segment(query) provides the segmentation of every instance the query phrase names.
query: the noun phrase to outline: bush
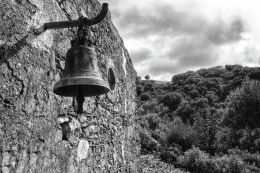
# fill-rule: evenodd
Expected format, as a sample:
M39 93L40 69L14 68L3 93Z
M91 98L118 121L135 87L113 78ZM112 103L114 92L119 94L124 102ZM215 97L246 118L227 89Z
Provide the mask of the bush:
M233 137L232 129L231 129L227 127L221 127L221 129L220 127L216 133L215 140L216 140L215 143L215 148L217 152L221 152L224 153L229 149L232 147L232 135Z
M184 155L179 157L177 163L178 161L178 164L187 169L190 171L198 173L203 172L207 173L212 172L212 167L213 167L212 163L208 154L202 151L195 147L185 152Z
M160 119L156 113L152 113L154 114L149 114L146 119L147 119L148 125L149 125L149 129L154 130L156 129L160 121Z
M171 145L174 143L180 145L184 151L192 147L196 140L194 130L191 125L184 124L180 118L176 118L172 125L171 125L166 133L166 140L169 145Z
M190 120L191 116L194 112L194 110L189 104L187 101L183 101L180 105L176 111L177 111L177 114L180 118L181 116L181 118L185 123L189 121L187 120Z
M248 127L253 128L259 127L260 121L260 83L258 82L245 82L242 86L242 87L238 89L231 93L229 100L230 100L229 107L225 120L227 124L237 129Z
M224 115L225 114L221 111L218 111L213 108L209 109L205 109L201 111L198 112L194 117L194 129L196 132L198 139L197 147L198 145L201 149L205 150L211 154L214 154L216 150L217 146L216 147L217 135L218 133L220 128L220 124Z
M159 141L161 137L161 134L160 130L155 130L151 132L151 137L158 141Z
M205 96L208 100L209 105L214 106L214 104L218 102L219 98L216 93L212 91L207 91L209 92L206 92Z
M156 150L157 147L158 149L159 144L156 140L152 138L148 131L145 129L141 129L140 128L139 133L141 148L141 152L144 153L150 153Z
M207 108L209 107L209 103L207 98L201 97L197 99L192 101L191 104L191 106L197 108L195 109L204 108L202 109Z
M140 96L143 92L144 88L140 85L137 85L136 89L137 95L138 96Z
M199 173L241 173L252 172L253 169L250 170L248 165L246 165L242 159L242 158L237 155L227 155L216 157L212 157L208 154L206 152L202 151L198 148L195 147L185 152L183 156L178 157L177 162L178 164L192 172Z
M149 74L148 76L147 74L145 77L146 80L149 80L150 78Z
M253 152L260 151L260 140L258 140L260 137L260 129L259 131L260 123L260 83L255 81L247 81L239 88L230 94L229 98L227 98L228 103L228 109L224 121L225 125L227 125L233 129L232 142L233 146L237 146L241 149L245 149Z
M237 149L232 149L228 150L228 154L233 155L239 155L239 157L241 157L243 161L249 164L257 166L259 169L260 167L260 157L259 153L251 153L245 150L241 150L236 148Z
M147 101L151 99L150 95L148 93L144 93L140 96L140 100L143 101Z
M150 101L146 101L143 105L142 107L144 112L143 113L143 114L152 113L158 113L158 114L163 112L163 111L167 109L167 108L162 105L164 104L157 104L159 103L155 100L148 100Z
M141 76L137 76L136 79L136 81L141 81Z
M260 151L260 128L250 129L246 128L244 129L240 129L236 131L235 132L232 137L233 141L233 146L237 146L241 149L245 149L251 152L255 152Z
M177 109L177 108L181 102L182 101L182 97L181 94L180 94L176 92L173 92L169 93L162 97L162 98L159 103L163 103L164 105L169 107L169 109L173 111Z
M164 151L160 152L159 158L160 157L162 161L170 163L173 163L177 161L178 156L175 152L171 151Z

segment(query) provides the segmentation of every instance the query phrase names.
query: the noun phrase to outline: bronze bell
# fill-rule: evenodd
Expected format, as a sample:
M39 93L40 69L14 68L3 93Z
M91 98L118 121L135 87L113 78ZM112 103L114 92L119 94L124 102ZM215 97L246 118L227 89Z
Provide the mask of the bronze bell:
M108 93L110 89L107 82L103 80L99 72L97 62L97 57L94 48L86 46L86 42L82 44L78 45L74 45L72 41L72 46L68 51L66 57L65 68L62 76L59 82L55 84L54 89L54 93L61 96L74 97L87 97L96 96Z

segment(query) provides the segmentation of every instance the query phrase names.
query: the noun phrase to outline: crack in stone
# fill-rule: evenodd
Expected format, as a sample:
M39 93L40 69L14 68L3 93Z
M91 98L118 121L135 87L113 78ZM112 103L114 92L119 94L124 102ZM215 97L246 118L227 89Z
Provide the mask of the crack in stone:
M25 86L24 81L21 79L16 75L15 76L14 70L11 66L9 61L7 60L5 61L7 66L11 71L11 74L17 81L21 83L22 87L20 92L19 93L20 97L21 96L24 94Z

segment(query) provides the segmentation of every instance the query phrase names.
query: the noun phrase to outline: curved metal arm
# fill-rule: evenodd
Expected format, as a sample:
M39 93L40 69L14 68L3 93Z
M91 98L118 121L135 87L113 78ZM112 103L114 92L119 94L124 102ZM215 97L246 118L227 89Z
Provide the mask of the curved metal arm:
M94 25L102 21L106 16L108 12L108 3L103 3L102 6L102 8L99 14L95 17L91 19L84 18L83 22L84 20L83 24L86 26Z
M46 23L42 25L42 26L38 28L33 30L33 31L35 35L39 35L45 31L49 29L57 29L73 27L78 27L80 23L81 21L84 26L87 26L94 25L100 22L106 17L108 10L108 5L107 3L103 3L102 6L102 8L99 14L95 17L91 19L83 18L83 23L82 21L78 20L65 21L55 22Z

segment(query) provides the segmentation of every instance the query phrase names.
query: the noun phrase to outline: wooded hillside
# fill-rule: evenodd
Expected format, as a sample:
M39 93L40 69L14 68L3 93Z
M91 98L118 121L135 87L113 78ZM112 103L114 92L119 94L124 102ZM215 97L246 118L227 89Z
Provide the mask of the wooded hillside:
M174 75L171 82L165 83L152 80L141 80L139 76L136 81L139 107L138 111L139 119L139 130L141 141L141 150L143 154L151 153L159 156L161 160L181 169L193 172L260 172L260 166L260 82L249 78L247 75L260 69L255 68L243 67L239 65L227 65L224 67L219 66L207 69L201 69L197 71L189 71L182 74Z

